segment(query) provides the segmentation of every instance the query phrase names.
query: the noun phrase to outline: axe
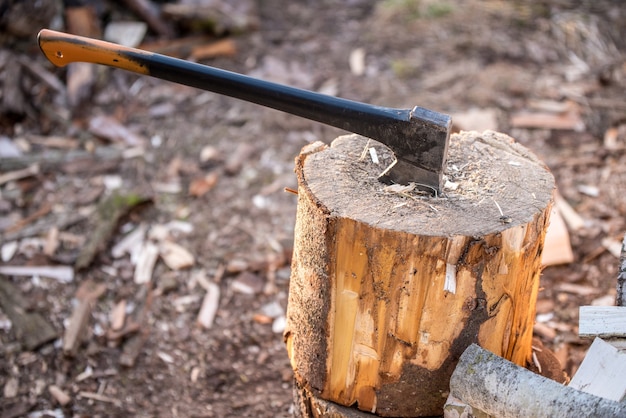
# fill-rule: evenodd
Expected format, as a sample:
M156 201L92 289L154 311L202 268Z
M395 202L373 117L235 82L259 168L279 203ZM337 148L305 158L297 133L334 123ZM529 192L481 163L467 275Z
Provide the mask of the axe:
M418 187L436 193L440 193L444 166L446 161L451 125L450 116L417 106L412 109L399 109L376 106L265 81L225 70L99 40L43 29L38 35L39 46L47 58L58 67L74 62L87 62L115 67L229 96L275 109L329 125L374 139L384 144L393 151L397 162L382 177L382 181L402 184L415 183Z

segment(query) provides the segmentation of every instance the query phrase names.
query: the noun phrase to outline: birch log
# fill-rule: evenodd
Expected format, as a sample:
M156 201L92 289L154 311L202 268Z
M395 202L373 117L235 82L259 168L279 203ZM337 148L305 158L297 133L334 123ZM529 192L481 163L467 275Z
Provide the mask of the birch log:
M449 391L449 379L462 352L474 342L522 366L531 358L531 341L539 279L542 246L552 202L554 179L545 166L529 151L504 135L488 131L452 135L446 173L448 181L441 196L425 196L410 187L386 187L376 179L394 157L381 143L352 134L337 138L330 147L318 143L305 147L295 163L298 180L298 204L285 340L296 380L303 389L302 399L318 398L383 416L439 416ZM375 148L379 164L373 162L369 148Z
M469 347L462 356L452 376L450 385L454 396L494 417L505 418L532 417L537 418L568 417L588 418L597 417L609 418L626 417L626 405L586 393L563 385L520 367L474 344Z

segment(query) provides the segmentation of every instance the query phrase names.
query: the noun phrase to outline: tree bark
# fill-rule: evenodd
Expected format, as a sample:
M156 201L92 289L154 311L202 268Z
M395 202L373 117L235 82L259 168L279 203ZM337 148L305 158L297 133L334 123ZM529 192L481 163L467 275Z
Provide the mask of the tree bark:
M516 418L522 416L541 418L558 417L626 417L626 405L577 390L519 367L476 345L471 345L462 356L451 380L452 395L494 417L505 418Z
M532 333L541 262L541 252L552 201L554 180L548 169L530 152L505 135L487 131L483 133L465 132L451 136L447 169L448 182L441 197L423 196L417 190L387 188L376 179L394 157L381 143L355 135L340 136L328 147L318 143L305 147L295 163L298 180L298 206L285 339L296 381L315 397L383 416L439 416L449 391L449 379L462 352L474 342L522 366L530 360ZM365 149L374 147L381 164L374 164Z

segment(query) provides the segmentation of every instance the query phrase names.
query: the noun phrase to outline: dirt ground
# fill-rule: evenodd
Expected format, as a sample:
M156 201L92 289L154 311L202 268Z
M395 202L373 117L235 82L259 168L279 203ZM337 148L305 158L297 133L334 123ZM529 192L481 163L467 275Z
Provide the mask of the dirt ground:
M98 67L95 84L88 97L73 107L69 104L65 69L52 68L35 46L36 29L29 38L4 38L3 56L20 56L22 69L12 79L7 74L7 58L2 60L4 99L15 80L27 96L27 106L0 114L0 177L38 164L38 171L0 182L0 228L4 266L73 266L91 241L99 244L93 259L68 282L37 275L1 277L24 299L27 312L40 314L57 333L49 342L29 349L8 313L0 308L0 417L70 416L276 417L292 415L292 375L281 334L288 291L296 196L283 190L297 188L292 160L305 144L318 140L328 142L344 132L255 105L118 70ZM267 0L256 2L257 26L222 35L236 44L236 54L201 60L206 64L262 78L379 105L408 108L417 105L452 114L458 129L494 129L508 134L537 154L553 172L561 196L578 214L583 224L569 227L574 262L545 268L541 280L536 334L557 356L570 376L576 370L589 344L577 337L578 307L592 302L613 304L618 260L614 251L626 231L626 12L621 1L484 1L334 0L298 2ZM62 337L79 303L76 292L87 279L104 286L88 317L87 334L70 357L64 353ZM182 258L193 255L180 270L158 259L148 285L133 280L137 256L148 236L155 245L175 244ZM95 208L113 194L138 196L148 202L126 211L101 214ZM196 322L208 288L219 305L211 327L202 327ZM108 6L107 20L135 19L119 2L99 2ZM127 252L118 248L124 238L141 227L145 232ZM127 327L113 333L111 318L126 311ZM36 63L60 84L26 69ZM67 405L60 402L51 385L70 397ZM107 236L102 226L119 214ZM113 127L129 130L116 137Z

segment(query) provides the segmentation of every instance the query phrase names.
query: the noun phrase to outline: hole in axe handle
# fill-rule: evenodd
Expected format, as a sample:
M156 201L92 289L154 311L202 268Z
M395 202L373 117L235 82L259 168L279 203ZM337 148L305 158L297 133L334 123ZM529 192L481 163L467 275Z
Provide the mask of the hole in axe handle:
M81 61L106 65L131 71L225 95L279 110L375 139L390 147L400 163L390 170L388 177L391 181L406 183L414 182L436 191L440 191L442 173L446 157L451 120L449 116L418 107L411 109L396 109L371 105L283 85L204 65L107 42L43 29L38 37L40 47L46 56L56 65L65 65L70 62Z

